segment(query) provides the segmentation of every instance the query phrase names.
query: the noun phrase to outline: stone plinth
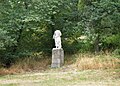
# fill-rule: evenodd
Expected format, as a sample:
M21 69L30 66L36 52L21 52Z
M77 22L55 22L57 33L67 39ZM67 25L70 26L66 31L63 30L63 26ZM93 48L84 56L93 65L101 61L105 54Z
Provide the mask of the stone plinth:
M64 63L64 50L62 48L58 49L59 48L53 48L52 51L52 62L51 67L61 67Z

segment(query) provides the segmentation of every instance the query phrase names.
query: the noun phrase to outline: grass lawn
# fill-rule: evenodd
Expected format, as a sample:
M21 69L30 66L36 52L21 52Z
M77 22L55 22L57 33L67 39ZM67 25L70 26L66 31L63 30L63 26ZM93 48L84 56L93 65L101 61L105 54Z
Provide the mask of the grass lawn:
M120 69L99 70L85 70L81 71L73 70L65 71L64 73L63 68L58 68L56 69L50 69L43 72L32 73L28 73L22 74L0 76L0 86L120 86Z

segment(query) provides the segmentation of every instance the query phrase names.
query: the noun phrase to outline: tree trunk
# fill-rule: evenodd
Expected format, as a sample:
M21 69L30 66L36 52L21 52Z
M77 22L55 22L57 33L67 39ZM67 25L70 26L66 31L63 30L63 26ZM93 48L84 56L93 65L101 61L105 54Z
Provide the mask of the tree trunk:
M18 39L17 38L17 43L14 47L13 45L13 54L16 53L18 47L20 43L20 41L22 34L24 26L23 28L24 24L24 22L22 22L22 24L20 25L22 25L18 32L19 32ZM27 10L28 8L28 3L26 2L24 2L25 9Z
M51 37L53 38L53 35L55 30L54 25L51 24L50 27L52 31L51 30L52 34L51 33L52 36ZM52 40L52 48L56 47L55 46L54 40ZM54 15L53 16L52 14L51 19L54 23Z
M100 51L99 47L100 35L98 34L95 40L94 45L95 52L98 53Z
M19 33L17 41L17 43L13 48L13 54L16 53L18 46L19 45L22 34L23 30L21 29L19 29Z

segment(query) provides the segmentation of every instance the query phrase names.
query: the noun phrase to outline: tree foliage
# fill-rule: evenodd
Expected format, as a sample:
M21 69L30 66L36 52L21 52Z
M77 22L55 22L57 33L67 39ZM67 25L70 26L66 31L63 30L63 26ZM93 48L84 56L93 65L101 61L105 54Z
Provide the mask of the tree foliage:
M91 51L92 51L94 47L96 52L105 49L120 49L120 21L120 1L118 0L1 0L0 3L0 54L0 58L2 62L3 60L3 64L9 65L13 62L17 60L17 58L28 56L36 52L40 52L46 54L51 54L51 50L54 46L54 41L52 38L54 31L58 29L61 30L62 34L62 42L65 52L74 53L80 51L80 52ZM80 39L81 35L83 35L87 36L87 38L82 40Z
M109 43L106 41L107 42L103 41L113 37L114 41L117 40L115 41L120 41L119 38L116 36L120 35L119 33L120 31L120 22L119 24L120 16L120 5L119 0L80 0L79 5L80 8L79 9L82 15L81 18L82 16L82 24L86 30L87 30L88 34L92 34L93 39L94 43L96 49L94 50L98 51L100 50L99 47L102 47L103 48L107 46L108 49L108 47L117 46L115 47L113 48L119 47L118 45L114 45L114 43L113 42ZM118 38L118 39L114 39L114 38ZM118 43L120 42L115 42ZM117 37L114 37L115 36ZM106 44L108 45L105 45Z

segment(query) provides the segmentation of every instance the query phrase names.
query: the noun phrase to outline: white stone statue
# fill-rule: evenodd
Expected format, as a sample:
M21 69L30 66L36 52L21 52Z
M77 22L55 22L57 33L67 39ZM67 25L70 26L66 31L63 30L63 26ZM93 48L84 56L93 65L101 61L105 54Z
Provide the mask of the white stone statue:
M63 46L61 46L61 36L62 34L60 30L56 30L54 33L53 38L55 40L55 44L56 48L60 48L59 49Z

